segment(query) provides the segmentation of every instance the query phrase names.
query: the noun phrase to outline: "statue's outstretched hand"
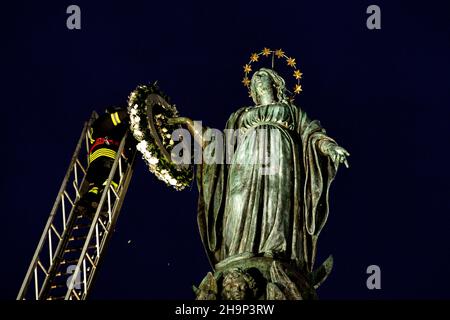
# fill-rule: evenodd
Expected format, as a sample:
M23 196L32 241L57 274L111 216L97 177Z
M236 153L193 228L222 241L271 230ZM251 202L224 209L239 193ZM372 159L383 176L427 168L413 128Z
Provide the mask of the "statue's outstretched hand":
M337 145L334 145L329 148L329 155L331 159L332 159L334 163L339 164L343 163L348 169L349 167L349 163L348 165L347 157L351 155L343 148Z
M347 157L350 156L349 152L347 151L343 148L338 145L333 143L334 144L330 144L326 150L326 154L332 159L334 163L338 165L342 163L348 168L349 168L349 163L348 165Z

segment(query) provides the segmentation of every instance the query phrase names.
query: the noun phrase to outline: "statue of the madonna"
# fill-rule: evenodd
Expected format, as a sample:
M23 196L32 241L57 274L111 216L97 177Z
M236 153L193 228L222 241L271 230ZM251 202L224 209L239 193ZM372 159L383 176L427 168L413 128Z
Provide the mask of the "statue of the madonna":
M241 108L234 112L227 121L226 129L239 130L239 136L232 152L231 160L224 163L198 164L197 169L197 181L199 190L198 213L198 222L201 238L214 271L206 276L198 288L194 288L198 299L307 299L316 298L315 289L324 279L330 270L332 261L328 258L327 265L313 271L318 236L326 222L329 210L328 198L330 186L341 163L348 166L347 159L349 153L328 136L318 121L311 121L304 111L294 105L288 95L284 80L274 70L263 68L253 74L249 86L254 106ZM203 132L197 131L191 119L179 117L168 120L172 124L185 124L205 149L207 145L202 139ZM270 163L261 163L261 158L270 159Z

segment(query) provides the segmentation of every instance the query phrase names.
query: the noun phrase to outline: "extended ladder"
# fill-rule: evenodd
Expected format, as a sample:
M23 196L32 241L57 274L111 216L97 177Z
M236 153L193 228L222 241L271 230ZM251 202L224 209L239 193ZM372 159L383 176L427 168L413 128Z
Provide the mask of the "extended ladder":
M94 216L82 216L76 208L76 202L88 187L85 178L87 170L87 160L89 145L87 133L93 123L98 116L94 110L89 121L85 123L80 137L68 169L28 270L17 297L18 300L30 299L37 300L84 300L88 297L95 275L112 234L132 176L136 151L135 147L125 152L128 132L122 140L99 203ZM118 169L120 181L116 188L111 183Z

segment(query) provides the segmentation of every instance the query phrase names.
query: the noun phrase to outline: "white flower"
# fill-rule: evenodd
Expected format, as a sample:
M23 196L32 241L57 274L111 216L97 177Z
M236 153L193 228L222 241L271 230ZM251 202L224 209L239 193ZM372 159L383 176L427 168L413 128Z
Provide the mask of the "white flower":
M141 136L143 134L142 131L141 131L138 129L134 131L134 134L137 135Z
M148 145L147 142L147 141L143 140L144 141L139 142L136 147L138 151L139 150L145 157L146 150Z
M137 109L134 108L130 110L130 115L133 116L137 115L137 111L138 113Z
M169 183L174 186L178 184L177 183L178 181L176 179L172 178L169 180Z
M152 172L156 175L157 178L164 181L164 178L156 168L155 171Z
M153 159L153 155L149 152L146 152L145 155L145 160L148 162L152 161L150 160Z
M137 95L137 94L134 90L130 95L130 100L129 98L130 101L135 99Z
M149 164L155 164L159 161L155 161L156 158L157 160L157 158L153 156L150 152L146 152L145 154L145 158L148 163L149 161Z
M143 133L141 131L138 131L134 132L134 135L136 139L141 140L143 139Z

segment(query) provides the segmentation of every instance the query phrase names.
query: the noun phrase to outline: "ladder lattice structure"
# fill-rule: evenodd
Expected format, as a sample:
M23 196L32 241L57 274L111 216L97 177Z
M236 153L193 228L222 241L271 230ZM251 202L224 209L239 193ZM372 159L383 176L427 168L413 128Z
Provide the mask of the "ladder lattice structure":
M94 216L81 215L76 208L76 202L88 187L85 178L88 167L88 159L89 141L87 133L93 123L98 116L94 110L90 119L85 124L55 202L16 300L85 300L88 296L101 261L115 227L133 172L136 149L131 147L128 151L127 140L128 132L122 140L99 203ZM111 182L118 170L120 181L116 188Z

